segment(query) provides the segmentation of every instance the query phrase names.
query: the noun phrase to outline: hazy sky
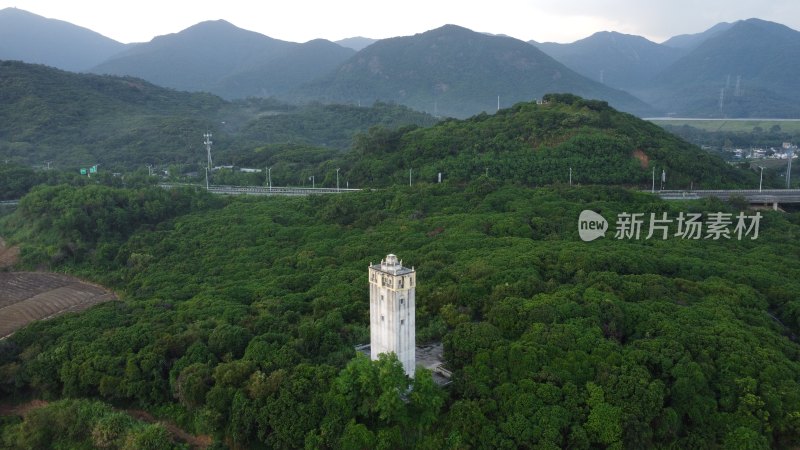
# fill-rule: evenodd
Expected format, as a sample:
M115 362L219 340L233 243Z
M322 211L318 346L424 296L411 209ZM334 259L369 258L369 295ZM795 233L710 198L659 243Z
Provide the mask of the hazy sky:
M659 42L678 34L701 32L717 23L754 17L781 23L800 30L800 0L467 0L405 0L401 2L389 2L358 0L225 0L210 2L203 0L138 0L122 2L105 0L0 0L0 8L15 7L47 17L71 22L125 43L149 41L153 36L177 32L201 21L223 19L239 27L287 41L302 42L317 38L335 40L355 36L383 38L416 34L450 23L460 25L476 31L507 35L524 40L571 42L604 30L640 35Z

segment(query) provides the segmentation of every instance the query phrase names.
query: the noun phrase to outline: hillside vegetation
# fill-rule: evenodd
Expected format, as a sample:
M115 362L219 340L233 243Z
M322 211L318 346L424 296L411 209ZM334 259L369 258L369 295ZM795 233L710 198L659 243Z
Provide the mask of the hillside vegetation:
M703 188L733 186L747 182L752 186L752 175L739 170L664 131L654 124L614 110L604 102L587 100L568 94L545 95L545 104L521 103L492 115L483 114L462 121L449 120L428 128L391 131L377 129L356 139L352 153L345 155L347 175L359 185L367 186L407 182L410 168L413 180L435 182L440 171L446 180L465 182L488 172L490 176L529 185L543 185L568 182L571 167L573 183L626 185L647 188L651 187L654 168L659 179L662 170L666 171L668 187L674 189Z
M273 100L226 101L207 94L192 94L163 89L136 79L70 73L17 62L0 62L0 97L0 157L11 162L40 165L51 160L54 167L74 169L97 164L106 171L143 170L146 164L172 169L173 175L200 170L206 158L202 135L212 131L214 164L263 168L271 166L274 185L301 185L314 176L320 186L335 186L335 168L340 168L342 185L349 182L352 187L377 187L408 182L408 170L412 169L412 181L435 182L442 171L445 181L466 182L488 172L497 178L532 185L568 182L571 167L575 183L619 184L644 188L651 185L653 170L667 172L667 186L675 188L753 185L753 174L743 174L645 121L617 111L600 101L585 100L572 95L546 95L547 104L522 103L490 115L482 114L466 120L448 120L435 126L437 119L402 106L380 103L367 107L312 104L296 108ZM214 173L211 182L221 184L264 184L265 175L239 176Z
M13 162L40 165L51 160L57 168L75 168L100 163L104 169L129 169L146 165L189 164L193 167L206 158L202 135L209 130L214 134L216 162L238 161L258 147L270 144L309 145L339 149L346 148L354 135L377 125L393 128L406 125L428 125L436 122L432 117L395 105L380 104L368 107L311 105L298 107L267 99L256 99L228 102L210 94L188 93L161 88L139 79L70 73L43 66L0 60L0 158Z
M515 448L531 444L556 448L709 447L791 448L800 444L799 346L792 339L800 330L796 256L800 225L797 215L764 212L757 240L607 239L586 243L578 240L576 218L582 209L592 209L611 219L620 213L737 212L722 203L665 203L650 196L610 187L526 189L483 177L460 190L445 186L398 188L341 196L298 198L234 199L224 203L203 201L203 194L177 193L178 205L193 205L187 214L165 215L175 200L142 192L126 193L103 187L36 189L3 224L1 233L25 240L23 262L68 270L113 286L125 300L29 326L0 344L0 391L4 397L91 398L115 405L144 407L175 421L194 434L210 434L230 446L296 448ZM352 349L369 340L365 267L392 251L418 270L418 342L442 340L454 383L447 390L434 386L427 371L419 369L411 392L399 362L389 357L372 363ZM30 416L23 421L0 422L4 446L23 449L51 426ZM132 210L127 231L115 234L107 219L117 214L87 206L143 197L144 208ZM53 435L54 443L93 439L88 433ZM88 225L81 234L60 217ZM94 424L102 420L75 417L61 420Z

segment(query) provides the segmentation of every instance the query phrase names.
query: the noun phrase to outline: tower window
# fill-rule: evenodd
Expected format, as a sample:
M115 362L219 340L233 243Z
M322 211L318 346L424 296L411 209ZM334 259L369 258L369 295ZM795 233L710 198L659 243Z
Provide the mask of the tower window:
M385 316L381 315L381 321L384 321L384 317Z
M402 305L404 304L404 300L402 297L400 300L400 304Z
M404 319L401 319L401 323L399 324L404 325Z

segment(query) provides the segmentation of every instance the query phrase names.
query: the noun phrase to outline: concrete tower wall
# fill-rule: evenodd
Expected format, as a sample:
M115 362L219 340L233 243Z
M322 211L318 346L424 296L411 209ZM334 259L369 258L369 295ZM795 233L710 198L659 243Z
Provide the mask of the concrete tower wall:
M415 290L416 282L414 270L403 267L397 260L396 256L390 254L381 263L369 266L371 358L375 361L381 353L395 353L409 376L413 377L416 363L415 352Z

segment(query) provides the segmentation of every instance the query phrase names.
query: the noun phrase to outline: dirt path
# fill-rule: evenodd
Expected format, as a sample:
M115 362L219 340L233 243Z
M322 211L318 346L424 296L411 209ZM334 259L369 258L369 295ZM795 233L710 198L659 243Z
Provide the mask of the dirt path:
M164 426L165 428L176 441L189 444L194 449L206 449L213 443L213 437L206 435L193 435L180 428L172 422L159 420L146 411L130 409L121 410L137 420L148 423L158 423ZM42 400L33 400L28 402L16 405L8 404L0 404L0 416L26 416L30 411L46 406L50 403Z
M50 404L46 401L40 400L33 400L28 402L14 405L10 404L0 404L0 416L10 416L14 415L19 416L25 416L29 412L34 409L40 408Z
M198 449L204 449L208 447L212 444L213 440L212 436L204 435L196 436L188 433L171 422L159 420L154 417L148 412L141 410L125 410L126 413L139 420L149 423L161 423L176 440L187 443L193 448Z
M18 261L19 255L19 246L14 246L8 247L2 237L0 237L0 270L12 267Z

